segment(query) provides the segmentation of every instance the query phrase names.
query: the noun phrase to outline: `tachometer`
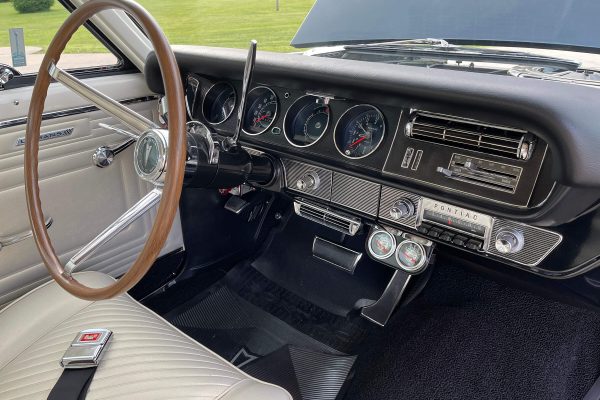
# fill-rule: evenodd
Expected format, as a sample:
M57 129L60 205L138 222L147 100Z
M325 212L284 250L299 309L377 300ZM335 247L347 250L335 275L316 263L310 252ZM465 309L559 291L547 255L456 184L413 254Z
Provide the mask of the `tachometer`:
M212 124L220 124L227 120L233 113L236 103L236 92L232 85L226 82L219 82L209 88L204 97L202 105L202 112L205 119Z
M278 99L275 93L270 89L266 87L257 87L248 92L247 103L247 107L244 114L243 128L244 132L250 135L257 135L266 131L274 122L277 116L278 110Z
M357 105L347 110L342 116L338 122L335 132L335 143L336 147L341 154L347 158L356 159L367 157L377 149L383 140L385 133L385 123L383 115L378 109L370 105Z
M297 147L307 147L317 142L325 133L329 124L330 116L329 106L324 103L321 97L312 95L308 95L300 98L294 102L287 111L284 122L284 134L289 143Z

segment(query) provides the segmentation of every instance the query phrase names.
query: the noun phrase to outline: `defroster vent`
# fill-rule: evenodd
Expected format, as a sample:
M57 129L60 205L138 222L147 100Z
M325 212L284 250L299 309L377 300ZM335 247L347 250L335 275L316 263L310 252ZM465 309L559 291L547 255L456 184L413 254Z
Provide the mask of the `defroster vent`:
M412 114L409 122L406 127L406 135L412 138L431 142L444 144L459 148L473 150L483 153L517 159L528 160L534 152L536 137L526 131L512 128L487 124L471 120L439 114L417 111Z

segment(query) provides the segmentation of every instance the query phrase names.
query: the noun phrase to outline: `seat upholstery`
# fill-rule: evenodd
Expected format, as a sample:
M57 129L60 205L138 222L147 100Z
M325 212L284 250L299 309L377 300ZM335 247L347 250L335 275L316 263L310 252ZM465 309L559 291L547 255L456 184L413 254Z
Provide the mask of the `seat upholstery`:
M106 301L89 302L74 298L52 281L35 289L0 311L0 399L45 399L63 371L58 362L67 347L80 330L92 328L107 328L113 330L114 336L89 388L87 399L148 399L291 400L291 396L283 389L252 378L192 339L126 294ZM95 272L77 273L77 279L92 287L104 286L112 282L110 276Z

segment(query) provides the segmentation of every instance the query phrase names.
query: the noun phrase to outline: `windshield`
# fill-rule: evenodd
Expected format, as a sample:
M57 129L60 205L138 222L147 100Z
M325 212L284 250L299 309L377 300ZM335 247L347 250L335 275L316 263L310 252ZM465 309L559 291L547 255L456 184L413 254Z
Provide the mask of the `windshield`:
M519 45L523 47L546 47L567 50L582 48L600 50L600 25L596 22L600 11L600 2L596 0L455 0L448 1L432 0L346 0L342 3L337 0L318 0L291 43L298 47L310 47L355 42L369 42L423 38L442 38L456 44L484 44L493 45L502 44Z
M449 68L526 77L559 77L578 81L600 81L600 38L600 25L596 20L600 12L600 1L591 0L305 0L179 0L138 0L156 19L173 45L199 45L247 49L250 39L258 40L260 50L280 52L298 52L310 55L436 68ZM49 42L68 13L60 2L54 2L48 10L34 13L18 12L14 3L0 1L0 27L8 28L0 36L0 63L15 66L19 73L35 72ZM114 65L119 61L103 43L82 28L70 43L60 62L64 68ZM12 48L15 43L22 43L21 65L14 65L16 59ZM499 52L521 52L520 57ZM479 49L479 54L472 53L472 49ZM356 46L372 46L367 49Z

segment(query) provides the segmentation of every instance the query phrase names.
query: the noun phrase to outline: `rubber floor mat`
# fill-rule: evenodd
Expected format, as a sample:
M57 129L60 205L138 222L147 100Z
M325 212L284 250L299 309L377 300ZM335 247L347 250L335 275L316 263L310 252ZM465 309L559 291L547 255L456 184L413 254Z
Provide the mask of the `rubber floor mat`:
M350 373L356 357L341 352L301 332L283 321L244 299L223 283L218 283L201 295L167 314L165 318L188 334L232 363L256 378L282 386L297 400L335 400Z

